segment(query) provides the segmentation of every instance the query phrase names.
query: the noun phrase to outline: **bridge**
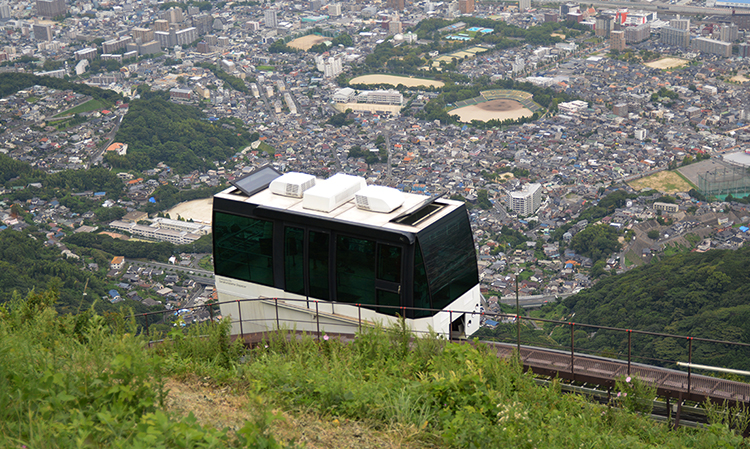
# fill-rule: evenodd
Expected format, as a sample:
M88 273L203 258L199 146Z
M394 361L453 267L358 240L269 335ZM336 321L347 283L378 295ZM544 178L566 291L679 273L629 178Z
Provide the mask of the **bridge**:
M731 350L733 358L747 359L750 349L750 344L695 337L526 317L507 314L491 315L498 321L510 322L517 330L516 342L481 341L489 346L497 357L505 359L518 358L524 369L541 376L563 379L576 383L599 386L610 392L615 386L617 380L627 376L633 376L656 388L657 396L666 399L667 409L677 408L673 425L678 426L685 401L700 403L707 401L732 406L750 407L750 384L693 373L694 369L704 369L750 376L750 372L721 367L710 367L694 363L694 354L711 355L719 347L726 351ZM277 312L275 320L231 315L231 320L240 330L233 338L240 338L248 345L256 344L278 329L308 329L307 334L319 340L324 335L340 338L344 341L352 341L356 335L326 331L325 326L333 321L347 320L362 328L378 324L362 319L361 309L369 309L375 306L354 304L359 311L359 318L337 314L334 304L321 301L280 298L253 298L184 309L180 312L195 313L213 321L217 313L215 307L221 304L237 304L237 312L241 311L239 304L245 302L263 302L276 307ZM528 345L521 341L521 320L543 322L569 329L569 344L551 348ZM595 333L608 332L616 341L628 341L621 356L587 353L576 347L576 339L582 329L593 329ZM686 347L682 360L650 359L638 352L655 338L675 341L675 347ZM157 322L164 323L175 316L175 311L159 311L136 315L143 324L141 330L149 335L149 325ZM290 307L309 311L309 321L285 322L282 318ZM465 314L482 319L490 317L479 311L435 310L439 314ZM466 337L455 335L455 331L435 329L437 333L451 340L469 342ZM267 331L245 333L243 329L257 329L262 325ZM402 315L407 308L393 306ZM383 309L390 306L378 305Z

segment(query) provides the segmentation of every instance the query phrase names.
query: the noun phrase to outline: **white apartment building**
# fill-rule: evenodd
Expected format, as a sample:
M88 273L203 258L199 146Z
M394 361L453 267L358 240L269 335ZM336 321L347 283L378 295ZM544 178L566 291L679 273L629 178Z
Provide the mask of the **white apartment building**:
M541 184L537 183L526 184L520 191L509 192L507 199L507 203L510 209L518 214L524 216L533 214L541 206Z

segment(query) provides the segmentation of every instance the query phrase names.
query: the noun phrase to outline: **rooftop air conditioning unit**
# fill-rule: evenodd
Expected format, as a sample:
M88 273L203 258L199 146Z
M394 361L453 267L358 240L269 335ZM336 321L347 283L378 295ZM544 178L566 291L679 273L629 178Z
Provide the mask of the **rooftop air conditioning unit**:
M272 193L283 196L298 198L302 198L304 192L312 187L316 185L316 178L312 175L295 172L289 172L275 179L271 182L269 187Z
M355 197L357 208L365 210L383 213L389 213L401 206L404 201L404 196L402 192L394 188L382 186L369 186L356 193Z
M364 178L343 174L337 174L324 181L319 182L315 186L304 192L303 199L303 208L326 212L330 212L345 203L351 200L359 190L366 187L366 182Z

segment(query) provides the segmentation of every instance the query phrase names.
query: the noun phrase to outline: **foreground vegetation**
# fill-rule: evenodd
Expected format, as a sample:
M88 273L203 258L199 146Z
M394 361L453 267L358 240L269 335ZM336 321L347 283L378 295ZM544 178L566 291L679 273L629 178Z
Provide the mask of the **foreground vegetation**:
M0 447L165 447L288 447L295 442L279 440L272 435L283 410L287 416L314 413L334 427L355 421L363 424L365 433L387 431L402 445L421 447L529 447L561 448L580 447L741 447L745 442L721 423L700 431L683 429L673 431L642 416L625 402L603 406L590 403L576 395L563 395L556 380L551 387L541 387L515 363L499 359L483 345L449 344L433 336L410 342L412 336L405 328L367 330L348 345L333 338L293 338L285 332L249 351L228 339L228 322L173 328L162 345L150 349L131 318L122 314L98 315L90 311L77 315L56 315L54 290L15 299L0 309L0 418ZM218 429L200 422L192 413L184 416L168 406L166 384L175 380L213 387L232 390L234 395L248 398L247 402L254 411L243 425ZM629 388L630 378L620 387Z

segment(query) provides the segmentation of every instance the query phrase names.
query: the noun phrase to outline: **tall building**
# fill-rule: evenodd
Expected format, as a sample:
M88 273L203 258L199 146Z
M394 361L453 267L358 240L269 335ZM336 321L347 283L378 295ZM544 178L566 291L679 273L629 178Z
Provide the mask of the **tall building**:
M0 4L0 19L6 19L11 17L11 12L10 5L6 4L2 4L1 6Z
M580 5L576 3L572 3L568 2L560 5L560 16L562 17L566 17L569 13L573 13L581 11L580 10Z
M463 14L470 14L474 12L475 10L475 4L474 0L459 0L458 4L460 13Z
M728 42L724 42L717 40L700 37L692 40L692 48L697 51L705 53L713 54L725 57L731 57L732 53L732 44Z
M405 1L403 0L387 0L387 8L400 11L405 9Z
M46 18L52 18L64 15L67 13L67 9L66 5L65 0L37 0L36 4L37 8L37 12L39 16Z
M685 29L679 29L674 27L668 26L670 27L664 27L660 29L661 43L665 45L675 46L685 48L690 45L690 34L689 30Z
M509 192L507 199L508 207L519 215L524 216L534 214L541 204L541 184L537 183L526 184L520 191Z
M739 39L739 29L737 25L733 24L722 24L720 31L720 40L726 42L733 42Z
M531 0L519 0L519 10L522 11L528 11L530 8L531 10Z
M393 34L393 35L402 33L402 22L400 22L397 17L395 20L392 20L388 23L389 27L389 34Z
M161 19L154 21L153 28L154 31L167 32L169 31L169 22L166 20Z
M596 17L595 26L595 35L606 39L609 38L610 33L614 28L614 16L606 14L602 14Z
M670 26L677 29L684 30L689 30L690 28L690 19L682 19L676 18L678 19L674 19L670 20Z
M625 31L620 30L616 31L610 31L610 48L613 50L624 51L626 47Z
M328 7L328 12L329 16L333 17L337 17L341 15L342 13L342 8L340 3L336 3L334 4L330 4Z
M625 28L625 41L629 44L634 43L638 43L647 40L650 36L651 28L649 23L645 23L637 26L630 26Z
M181 8L176 8L172 7L163 14L163 19L168 21L170 23L181 23L184 19L183 12Z
M154 32L151 30L146 28L134 27L131 31L132 36L136 43L140 44L142 43L149 42L154 40Z
M264 15L265 25L268 28L278 28L277 10L273 9L269 9L264 11Z
M44 25L34 24L33 27L34 39L38 41L46 41L50 42L53 38L53 31L51 25Z

